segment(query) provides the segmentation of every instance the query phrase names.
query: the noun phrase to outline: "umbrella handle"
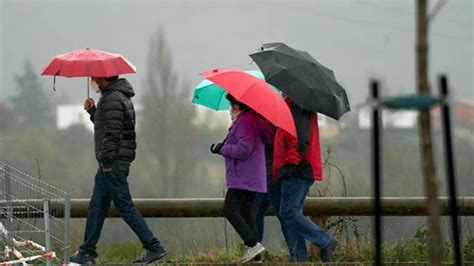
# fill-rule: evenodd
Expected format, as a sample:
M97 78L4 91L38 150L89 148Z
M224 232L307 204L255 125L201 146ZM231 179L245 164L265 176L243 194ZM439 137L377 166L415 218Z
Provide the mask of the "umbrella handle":
M89 95L89 85L90 87L89 75L87 78L87 98L88 100L90 96Z
M222 142L223 143L225 143L227 141L228 137L228 134Z

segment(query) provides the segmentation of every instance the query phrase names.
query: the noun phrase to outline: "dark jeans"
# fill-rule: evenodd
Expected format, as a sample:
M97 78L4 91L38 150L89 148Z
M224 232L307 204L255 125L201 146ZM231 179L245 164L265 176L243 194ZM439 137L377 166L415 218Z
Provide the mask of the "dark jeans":
M259 242L262 242L264 233L264 220L265 214L269 207L272 206L278 219L280 223L282 232L286 242L288 243L287 231L282 220L279 210L280 210L281 194L281 181L277 181L273 180L272 176L267 176L267 189L268 193L258 193L255 202L257 227L258 229L258 238ZM305 239L296 235L296 243L295 248L289 248L289 260L295 262L302 262L306 261L308 257Z
M105 172L99 167L95 177L95 183L93 192L88 209L85 233L84 242L80 247L80 251L97 258L96 245L99 239L103 225L111 203L113 201L115 207L125 221L139 238L142 243L144 248L154 252L160 250L160 243L150 230L145 221L134 205L131 197L127 180L130 166L123 164L113 164L111 172Z
M287 230L287 243L289 248L291 249L297 246L298 238L304 238L317 246L321 249L324 249L329 243L332 237L321 228L303 215L303 207L306 196L310 187L314 182L314 180L295 178L281 179L281 199L280 214Z
M244 242L245 246L251 247L255 246L257 242L257 228L255 216L254 203L256 195L256 192L238 189L228 189L225 198L224 207L223 209L224 215L231 224L236 231Z

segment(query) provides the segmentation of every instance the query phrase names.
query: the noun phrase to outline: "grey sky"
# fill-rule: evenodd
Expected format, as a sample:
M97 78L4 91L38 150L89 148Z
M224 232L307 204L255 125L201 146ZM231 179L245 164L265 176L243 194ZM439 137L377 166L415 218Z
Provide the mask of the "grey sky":
M23 62L30 58L38 72L54 55L87 47L123 54L137 66L138 74L127 76L135 86L140 97L145 72L146 58L150 36L160 25L164 30L173 53L174 67L181 79L187 80L194 86L201 80L197 73L216 67L237 67L245 69L257 69L248 55L265 42L282 41L296 48L310 52L316 59L334 70L339 81L346 87L350 99L353 104L360 102L366 97L368 80L370 76L382 77L393 92L413 92L415 81L414 18L415 6L413 0L293 1L76 1L18 1L0 0L1 29L0 70L1 87L0 100L15 90L13 75L22 71ZM472 102L474 98L473 73L473 2L469 0L449 0L431 25L430 76L433 86L437 72L447 72L455 89L455 96ZM85 79L57 78L57 89L67 92L72 103L81 103L85 97ZM52 87L52 77L41 77L45 86ZM432 7L436 1L430 1Z

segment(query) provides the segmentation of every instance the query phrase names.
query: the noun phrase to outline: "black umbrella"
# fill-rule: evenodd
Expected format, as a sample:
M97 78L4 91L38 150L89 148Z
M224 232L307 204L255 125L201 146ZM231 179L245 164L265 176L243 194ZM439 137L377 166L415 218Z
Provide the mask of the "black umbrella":
M345 113L351 110L345 90L337 82L333 71L324 66L311 56L308 52L296 50L283 43L268 43L263 45L257 52L250 54L251 58L255 61L265 76L266 81L275 86L294 100L294 102L304 109L310 111L322 113L337 120Z

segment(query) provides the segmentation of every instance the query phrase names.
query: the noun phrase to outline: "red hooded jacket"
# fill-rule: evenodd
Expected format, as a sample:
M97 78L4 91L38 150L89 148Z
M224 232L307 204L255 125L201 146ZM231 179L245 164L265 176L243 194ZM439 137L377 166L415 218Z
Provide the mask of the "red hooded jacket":
M275 135L273 161L273 175L274 179L289 177L292 178L312 178L321 182L323 178L322 169L322 165L317 114L308 112L294 105L290 100L286 100L293 115L298 135L298 140L282 129L278 128Z

